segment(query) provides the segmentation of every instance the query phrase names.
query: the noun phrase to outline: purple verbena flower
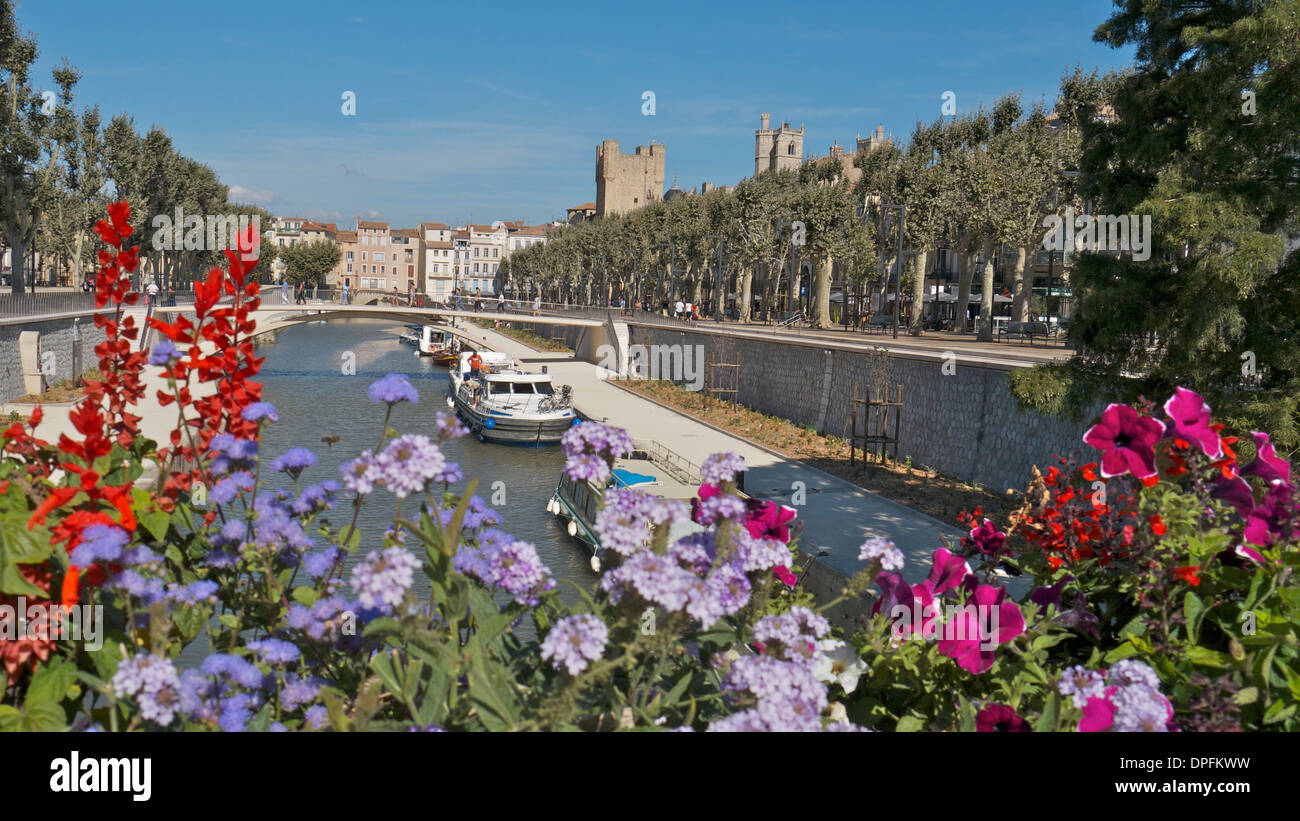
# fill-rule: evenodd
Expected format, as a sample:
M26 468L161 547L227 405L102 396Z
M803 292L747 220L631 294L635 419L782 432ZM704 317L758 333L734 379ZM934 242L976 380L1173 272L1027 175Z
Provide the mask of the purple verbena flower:
M570 675L576 676L587 668L589 662L601 659L608 636L608 629L600 619L590 614L579 614L558 620L547 635L541 646L541 658L551 661L556 669L566 668Z

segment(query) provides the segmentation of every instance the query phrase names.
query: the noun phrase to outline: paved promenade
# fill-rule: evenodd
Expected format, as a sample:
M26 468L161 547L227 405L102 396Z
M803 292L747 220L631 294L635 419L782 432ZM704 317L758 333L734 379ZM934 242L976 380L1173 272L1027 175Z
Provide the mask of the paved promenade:
M572 385L576 408L583 416L627 428L635 440L654 440L698 464L711 452L733 451L744 457L749 468L745 490L754 497L790 505L796 488L802 483L807 502L796 507L804 524L800 546L836 573L848 577L862 568L856 554L865 539L876 536L892 539L909 559L902 575L913 584L926 578L934 549L943 545L941 538L957 539L963 534L957 528L798 461L783 457L639 396L601 378L602 368L573 359L569 354L540 352L495 331L469 326L469 335L493 349L505 352L537 370L544 364L557 383Z

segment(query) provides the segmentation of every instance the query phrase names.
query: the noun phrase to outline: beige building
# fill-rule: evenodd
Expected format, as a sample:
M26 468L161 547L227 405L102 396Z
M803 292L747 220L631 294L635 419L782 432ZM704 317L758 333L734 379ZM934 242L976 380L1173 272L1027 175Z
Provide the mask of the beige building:
M779 129L770 129L770 114L765 112L760 115L760 127L755 133L756 144L755 155L755 176L767 171L798 170L803 161L804 126L793 130L788 122L783 122Z
M883 125L877 126L872 135L864 139L858 134L856 140L856 151L847 153L837 140L829 149L826 157L816 158L813 162L820 163L838 160L842 168L841 177L846 179L851 183L856 183L862 176L862 170L856 167L855 162L860 155L864 155L890 142L892 138L886 138Z
M597 207L595 202L589 202L567 209L567 220L569 224L578 224L594 218L596 214Z
M625 213L662 198L665 178L665 145L656 143L637 147L634 154L621 153L617 140L605 140L597 149L596 175L597 191L595 217L601 217L616 213Z

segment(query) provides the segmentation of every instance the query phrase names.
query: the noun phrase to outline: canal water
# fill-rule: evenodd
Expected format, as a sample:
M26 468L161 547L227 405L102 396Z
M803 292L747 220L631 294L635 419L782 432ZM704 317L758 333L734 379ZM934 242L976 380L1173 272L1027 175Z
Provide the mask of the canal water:
M276 406L280 421L265 428L263 454L271 460L292 446L308 447L319 459L300 479L304 485L327 479L340 480L339 466L378 443L386 407L368 400L367 386L390 372L406 374L419 393L419 403L395 405L390 425L399 433L421 433L437 440L436 411L452 412L445 402L448 386L447 369L436 365L399 339L404 325L380 320L354 319L302 324L279 332L273 343L260 345L257 355L265 357L258 379L264 384L263 398ZM584 549L566 533L563 523L544 509L555 489L564 460L559 446L532 448L485 443L466 435L443 446L447 460L459 463L466 479L451 488L458 493L477 477L476 494L504 517L500 529L532 544L557 581L557 589L567 601L578 598L568 579L590 590L596 579ZM359 519L363 547L353 558L353 562L382 545L382 536L396 513L396 498L379 487L366 500ZM336 508L328 513L341 528L351 516L350 498L342 490ZM429 587L422 574L417 574L416 592L426 599ZM418 550L418 541L408 538L408 546ZM338 441L328 445L322 437L338 437Z

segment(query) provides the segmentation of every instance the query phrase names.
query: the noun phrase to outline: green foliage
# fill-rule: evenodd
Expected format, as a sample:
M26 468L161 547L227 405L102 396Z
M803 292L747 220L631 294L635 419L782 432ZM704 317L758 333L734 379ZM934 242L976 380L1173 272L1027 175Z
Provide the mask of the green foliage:
M279 252L285 263L285 278L295 286L301 283L312 285L324 284L327 276L338 264L341 258L342 252L338 245L328 240L314 242L295 245L284 248Z
M1300 325L1300 255L1286 243L1300 234L1295 187L1300 177L1300 136L1294 126L1294 113L1300 106L1300 84L1295 71L1294 48L1300 29L1292 1L1268 0L1259 3L1218 5L1200 11L1181 4L1122 3L1094 37L1114 47L1136 46L1137 69L1114 82L1114 118L1081 117L1083 182L1099 213L1151 215L1153 252L1147 262L1096 254L1081 254L1074 276L1080 319L1070 333L1085 348L1075 367L1104 376L1110 397L1122 399L1165 393L1178 384L1198 390L1224 416L1249 429L1269 429L1288 450L1300 444Z

